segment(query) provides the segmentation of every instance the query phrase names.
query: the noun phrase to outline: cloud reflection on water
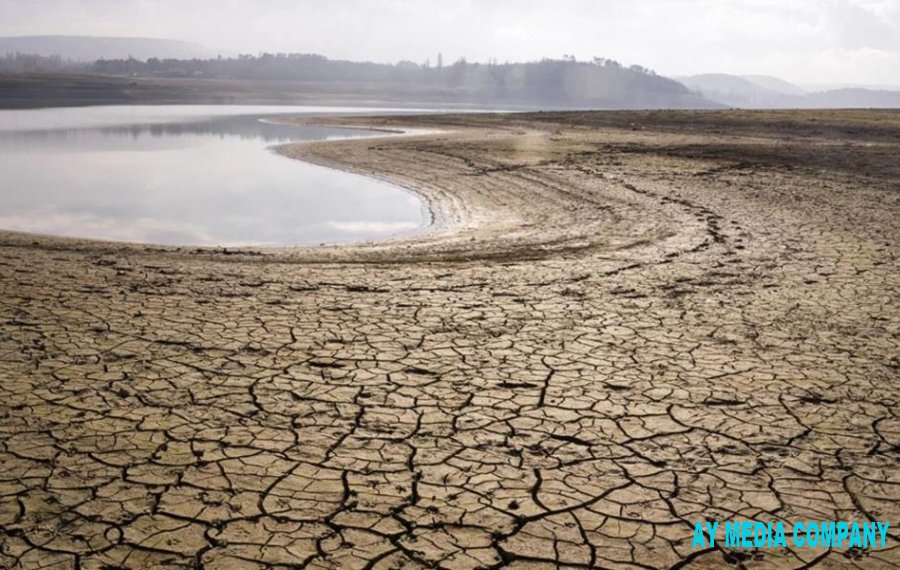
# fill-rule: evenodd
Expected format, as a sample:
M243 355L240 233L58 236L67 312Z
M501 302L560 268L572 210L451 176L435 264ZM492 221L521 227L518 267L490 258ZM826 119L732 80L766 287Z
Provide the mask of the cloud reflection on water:
M368 135L366 131L280 124L261 119L264 115L225 115L203 118L191 117L177 112L167 119L162 107L153 119L131 123L121 108L65 109L67 126L49 128L54 123L39 111L28 111L35 128L28 128L22 117L0 112L0 204L0 229L111 240L184 245L301 245L365 240L413 230L428 223L422 200L413 194L379 181L292 160L274 153L268 146L294 141ZM59 116L61 109L44 111Z

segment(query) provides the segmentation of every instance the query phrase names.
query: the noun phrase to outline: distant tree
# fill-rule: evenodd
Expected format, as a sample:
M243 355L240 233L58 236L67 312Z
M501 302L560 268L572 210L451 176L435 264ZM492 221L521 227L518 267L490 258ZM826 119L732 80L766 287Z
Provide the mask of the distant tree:
M71 70L81 71L89 66L82 63L62 59L60 55L43 56L18 52L6 54L0 58L0 71L13 73L20 72L49 72Z

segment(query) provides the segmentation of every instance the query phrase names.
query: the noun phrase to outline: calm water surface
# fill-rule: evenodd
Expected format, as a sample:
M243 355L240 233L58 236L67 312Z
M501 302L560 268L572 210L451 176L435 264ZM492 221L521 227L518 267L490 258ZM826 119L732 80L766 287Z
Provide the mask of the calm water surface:
M187 106L117 107L0 111L0 229L109 240L176 245L301 245L359 241L414 231L428 224L429 216L422 200L412 193L379 181L305 163L278 155L270 147L290 142L373 135L370 131L276 124L285 115L363 112L375 112L371 109L336 109L301 107Z

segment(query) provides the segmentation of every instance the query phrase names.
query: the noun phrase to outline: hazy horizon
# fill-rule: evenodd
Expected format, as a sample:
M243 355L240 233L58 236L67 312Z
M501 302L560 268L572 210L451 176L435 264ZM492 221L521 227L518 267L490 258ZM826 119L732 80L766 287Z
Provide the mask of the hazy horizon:
M675 76L716 73L773 75L799 84L900 85L900 0L798 0L789 3L772 0L734 0L728 1L646 0L642 2L563 0L547 11L534 0L512 3L489 1L446 4L433 1L384 0L369 2L354 0L329 4L272 0L263 7L247 0L232 0L227 3L198 0L187 5L171 0L70 0L21 3L0 0L0 36L75 35L162 38L198 43L212 54L275 52L319 53L330 58L382 62L437 60L439 52L447 64L464 57L471 61L522 61L570 55L584 61L599 56L647 67L662 75Z

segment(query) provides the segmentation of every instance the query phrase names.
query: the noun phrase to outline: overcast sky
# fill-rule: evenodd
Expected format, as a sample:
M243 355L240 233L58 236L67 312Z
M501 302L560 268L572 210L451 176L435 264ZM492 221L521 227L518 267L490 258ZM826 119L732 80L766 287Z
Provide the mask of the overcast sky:
M900 85L900 0L559 0L541 2L529 0L315 0L0 0L0 35L72 34L159 37L192 41L224 54L267 51L314 52L333 58L384 61L435 59L439 51L448 63L463 55L471 61L518 61L571 54L582 60L600 56L649 67L666 76L712 72L772 74L800 83Z

